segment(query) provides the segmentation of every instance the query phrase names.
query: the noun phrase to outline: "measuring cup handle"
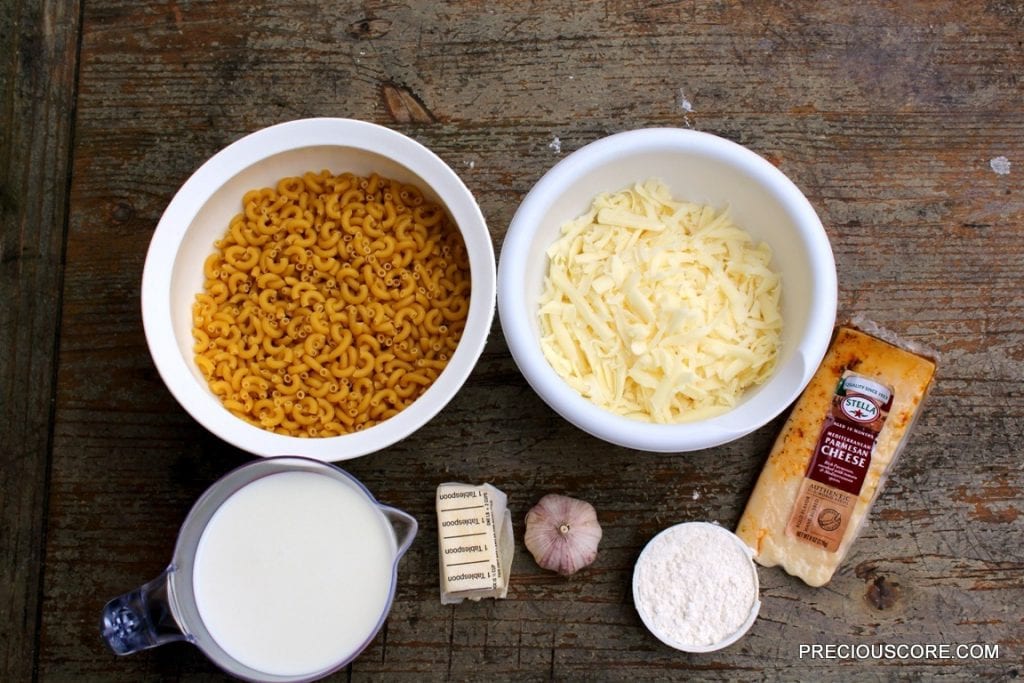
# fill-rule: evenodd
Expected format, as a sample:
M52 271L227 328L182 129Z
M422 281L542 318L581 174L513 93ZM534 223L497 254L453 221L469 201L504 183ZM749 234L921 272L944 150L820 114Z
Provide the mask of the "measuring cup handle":
M385 505L381 506L382 511L391 524L395 532L397 548L396 559L401 558L408 549L416 535L418 530L418 522L413 516L401 510Z
M161 575L137 589L109 601L103 609L101 621L101 635L116 655L124 655L167 643L187 639L172 615L168 594L168 580L174 568L169 566Z

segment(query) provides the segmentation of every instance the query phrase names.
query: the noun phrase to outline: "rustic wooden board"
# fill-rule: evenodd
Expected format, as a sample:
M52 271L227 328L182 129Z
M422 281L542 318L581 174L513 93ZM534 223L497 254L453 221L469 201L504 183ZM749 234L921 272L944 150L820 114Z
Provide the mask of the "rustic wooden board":
M37 659L51 433L63 255L79 29L77 2L24 2L16 0L0 6L0 681L30 680Z
M389 125L429 145L460 174L480 201L497 247L520 200L541 175L567 153L612 132L652 125L698 128L747 144L791 175L819 211L836 251L842 312L864 314L941 353L940 379L912 441L852 555L828 588L810 589L776 569L761 569L763 612L748 636L734 647L711 655L684 655L661 645L644 630L632 606L628 581L642 544L669 523L700 518L734 526L782 418L731 445L692 454L647 455L605 445L563 422L533 394L514 366L496 323L485 354L464 390L431 424L389 450L345 464L382 500L408 510L421 521L421 535L402 564L397 602L387 627L347 674L366 679L803 679L813 677L1016 677L1024 664L1023 472L1018 447L1024 435L1019 383L1024 375L1024 239L1024 86L1020 83L1024 14L1014 3L759 3L387 2L186 3L101 0L87 4L83 18L49 506L39 676L48 680L212 680L220 677L195 649L176 645L116 660L100 644L95 627L102 602L158 574L170 557L176 528L201 490L246 457L199 428L165 391L145 348L138 299L142 265L153 228L176 189L202 161L235 138L271 123L308 116L350 116ZM509 494L520 540L525 512L544 492L563 491L594 502L606 531L598 562L571 581L540 571L519 542L508 600L444 607L438 603L433 489L445 480L492 481ZM1001 646L998 660L801 660L801 643L987 643ZM1010 159L1011 173L997 173L990 160Z

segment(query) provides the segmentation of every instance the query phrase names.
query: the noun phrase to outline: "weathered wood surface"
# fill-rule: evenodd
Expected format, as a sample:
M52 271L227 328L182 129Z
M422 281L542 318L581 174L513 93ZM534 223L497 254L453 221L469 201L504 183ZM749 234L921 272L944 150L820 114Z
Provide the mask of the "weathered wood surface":
M47 482L52 437L55 366L66 217L79 24L76 3L16 0L0 4L0 679L7 681L29 680L37 659L44 546L47 516Z
M217 477L248 458L194 424L163 387L145 347L138 301L143 258L154 227L175 190L201 162L229 142L268 124L309 116L347 116L389 125L423 142L455 168L478 198L499 248L508 222L530 186L563 155L608 133L652 125L694 127L739 141L772 160L801 187L822 216L837 258L842 312L863 314L942 353L940 377L925 414L854 552L828 588L811 589L776 569L761 569L762 615L746 638L718 654L686 655L664 647L645 631L631 606L631 567L643 543L671 522L700 519L735 524L782 418L737 443L693 454L649 455L604 445L563 422L533 394L512 363L498 325L468 385L430 425L390 449L346 464L380 499L414 513L423 530L401 567L397 601L384 631L341 679L771 679L929 677L1011 679L1024 668L1024 470L1021 466L1024 362L1024 84L1024 8L1013 2L545 2L267 2L205 3L98 0L84 4L78 55L65 54L55 81L79 60L73 139L65 133L71 104L56 113L51 178L61 174L60 153L71 154L71 188L23 185L52 240L69 205L64 271L52 256L18 283L63 283L59 336L19 330L4 359L4 518L25 558L45 553L45 563L3 578L27 621L10 625L19 653L4 655L3 680L23 679L34 669L42 680L216 680L222 677L196 650L180 644L116 660L99 641L96 622L102 602L157 575L171 556L175 532L194 499ZM606 531L599 560L571 581L540 571L519 542L508 600L443 608L438 601L433 489L444 480L492 481L509 494L520 540L525 512L544 492L562 491L594 502ZM998 643L998 659L811 660L799 657L799 644ZM17 391L30 379L16 356L59 346L54 414L47 427L15 424ZM8 106L2 114L10 167L45 125ZM4 297L19 315L32 306L9 295L8 241L17 227L4 213ZM41 598L41 626L29 613ZM31 594L43 571L42 596Z

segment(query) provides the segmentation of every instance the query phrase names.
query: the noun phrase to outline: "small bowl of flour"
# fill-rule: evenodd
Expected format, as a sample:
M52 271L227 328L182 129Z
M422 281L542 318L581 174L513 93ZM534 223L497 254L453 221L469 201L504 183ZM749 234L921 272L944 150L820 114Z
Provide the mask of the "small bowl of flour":
M717 525L704 522L690 522L668 527L649 541L638 558L633 575L633 593L634 603L643 623L662 643L686 652L711 652L731 645L744 635L756 619L760 607L758 575L749 549L735 534Z

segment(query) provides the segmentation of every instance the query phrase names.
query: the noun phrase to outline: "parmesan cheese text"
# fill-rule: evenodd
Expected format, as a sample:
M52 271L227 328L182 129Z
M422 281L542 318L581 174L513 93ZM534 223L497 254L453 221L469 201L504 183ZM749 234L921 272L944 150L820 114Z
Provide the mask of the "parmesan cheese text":
M711 207L673 200L667 187L658 180L649 180L617 193L598 195L587 213L563 225L561 237L548 249L549 265L539 306L542 351L557 373L580 394L613 413L644 421L670 423L697 420L724 412L736 403L746 389L766 381L775 366L781 337L780 277L768 267L773 253L766 244L755 244L749 234L732 223L727 211L717 212Z

